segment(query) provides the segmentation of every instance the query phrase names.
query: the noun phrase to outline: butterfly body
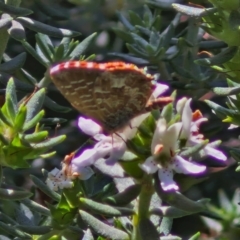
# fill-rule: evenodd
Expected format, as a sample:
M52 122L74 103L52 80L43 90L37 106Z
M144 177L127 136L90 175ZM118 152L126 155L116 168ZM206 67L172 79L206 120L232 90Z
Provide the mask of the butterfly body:
M112 133L125 126L134 117L146 112L146 108L149 103L149 99L156 85L152 84L153 76L144 72L143 70L138 68L134 65L121 62L99 63L80 61L71 61L69 62L61 63L50 69L50 75L54 83L63 95L78 111L94 120L101 125L106 132Z

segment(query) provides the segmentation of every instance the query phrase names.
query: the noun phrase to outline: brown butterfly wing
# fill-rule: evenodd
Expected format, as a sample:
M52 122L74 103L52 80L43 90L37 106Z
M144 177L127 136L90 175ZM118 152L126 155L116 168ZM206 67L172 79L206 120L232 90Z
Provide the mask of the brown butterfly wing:
M60 71L54 71L51 75L53 82L67 100L79 111L97 122L108 132L113 132L122 127L129 122L129 120L145 111L145 107L154 87L151 82L153 76L148 76L141 71L122 67L123 63L119 63L121 68L119 70L116 63L112 69L112 65L106 64L106 69L90 68L66 68L60 68Z
M95 103L98 109L104 129L110 132L115 131L123 126L128 123L130 119L144 112L147 102L152 93L153 87L150 79L146 77L146 75L142 73L137 71L125 70L120 70L116 69L112 71L103 71L96 79L93 90L93 98L95 99Z
M99 115L98 106L96 106L95 99L93 98L94 86L96 78L99 76L99 72L87 69L82 69L80 68L76 69L72 68L73 69L62 69L61 71L52 73L51 77L55 85L59 90L64 97L71 103L73 107L83 114L92 118L98 122L98 123L102 124L101 120L101 116Z

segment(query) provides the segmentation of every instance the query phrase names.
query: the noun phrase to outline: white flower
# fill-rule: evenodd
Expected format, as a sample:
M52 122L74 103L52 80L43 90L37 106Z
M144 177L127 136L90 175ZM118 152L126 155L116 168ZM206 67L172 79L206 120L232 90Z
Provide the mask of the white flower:
M71 161L71 165L73 169L76 169L88 166L94 164L98 160L105 159L105 162L109 165L113 164L120 159L126 150L126 141L134 137L137 131L137 128L141 123L149 114L144 114L140 116L135 118L131 122L130 126L127 126L122 130L113 134L108 136L98 132L99 129L101 132L101 128L98 124L91 120L80 117L78 124L80 129L94 138L97 142L93 148L84 150L79 156L75 158Z
M178 140L182 126L182 123L176 123L167 128L166 119L159 119L156 127L152 141L151 148L152 156L148 157L144 163L139 165L143 170L149 174L154 173L158 171L158 175L161 183L161 187L166 191L171 190L178 190L179 188L176 183L173 179L174 172L178 173L189 174L198 174L204 172L206 168L205 166L200 166L192 162L187 161L176 153L178 149Z
M182 129L180 138L187 140L186 145L189 146L193 146L197 144L201 143L205 140L204 139L202 134L199 134L199 127L201 123L207 121L208 119L202 117L202 113L198 110L193 113L191 109L190 104L192 99L187 99L189 100L185 101L182 99L177 102L183 103L184 101L184 106L182 106L182 111L179 112L182 114ZM208 144L202 149L203 155L208 155L223 161L227 160L227 158L220 150L214 149L216 148L210 145L212 144Z
M49 188L54 191L58 191L60 189L67 188L71 188L73 186L73 182L69 178L65 176L63 172L57 168L55 168L50 172L48 173L48 177L46 181L46 183Z
M58 191L60 189L68 188L72 188L73 186L73 179L77 178L81 180L86 180L90 178L94 173L92 169L88 166L84 167L72 165L71 162L73 158L74 154L71 154L66 156L64 160L62 165L62 169L60 171L58 168L54 168L51 172L48 173L48 177L46 181L47 186L52 190L54 191Z
M86 180L90 178L94 173L90 166L79 166L72 163L74 159L75 153L73 153L71 154L66 156L63 162L62 163L62 170L65 176L71 179L79 178L81 180Z
M151 97L150 98L150 99L153 98L155 99L161 95L169 89L169 87L167 85L158 83L155 83L156 88L154 90Z

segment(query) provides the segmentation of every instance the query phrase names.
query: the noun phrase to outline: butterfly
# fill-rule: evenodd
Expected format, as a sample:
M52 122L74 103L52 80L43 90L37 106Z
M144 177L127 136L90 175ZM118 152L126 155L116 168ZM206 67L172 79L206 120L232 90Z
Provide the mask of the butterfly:
M168 98L164 99L149 100L155 88L153 82L154 76L146 73L145 71L132 64L121 62L116 62L100 63L81 61L69 61L56 65L50 69L50 75L53 82L62 94L72 105L75 108L84 115L89 117L101 125L104 131L109 133L113 133L127 125L132 118L147 112L159 105L162 106L172 101Z

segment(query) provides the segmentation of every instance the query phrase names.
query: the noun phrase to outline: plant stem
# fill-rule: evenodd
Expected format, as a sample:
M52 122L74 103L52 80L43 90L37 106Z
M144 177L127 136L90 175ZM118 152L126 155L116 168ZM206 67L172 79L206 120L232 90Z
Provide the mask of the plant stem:
M151 176L146 174L142 182L142 186L138 201L137 212L137 213L133 218L133 224L134 228L133 231L132 240L145 240L141 238L139 230L139 225L140 221L144 220L149 218L149 209L152 196L152 195L154 192L154 190Z

